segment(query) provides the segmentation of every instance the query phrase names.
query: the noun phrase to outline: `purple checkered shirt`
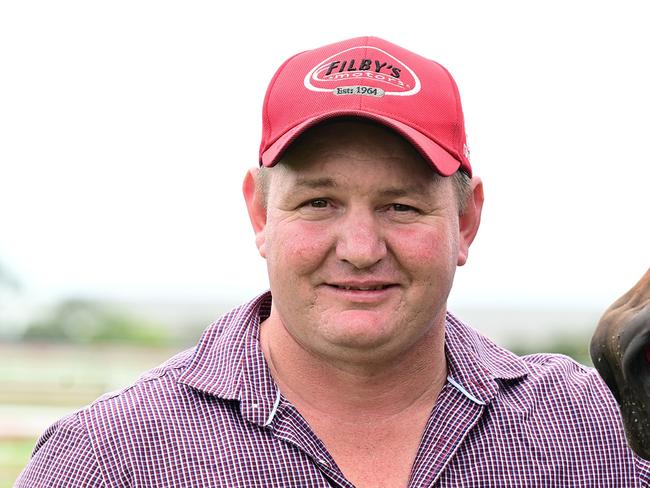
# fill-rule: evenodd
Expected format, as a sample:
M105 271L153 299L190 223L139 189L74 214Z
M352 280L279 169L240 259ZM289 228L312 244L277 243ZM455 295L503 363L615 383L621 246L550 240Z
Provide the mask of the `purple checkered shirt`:
M16 483L20 487L127 487L208 486L247 487L351 487L324 446L292 404L282 397L272 378L259 345L259 323L269 315L271 296L267 293L223 316L206 330L198 345L142 376L132 387L102 397L91 405L55 423L39 439L32 458ZM520 358L501 348L448 314L446 324L446 348L449 376L433 408L412 467L409 487L650 487L650 463L636 457L627 446L615 402L595 371L559 355L541 354Z

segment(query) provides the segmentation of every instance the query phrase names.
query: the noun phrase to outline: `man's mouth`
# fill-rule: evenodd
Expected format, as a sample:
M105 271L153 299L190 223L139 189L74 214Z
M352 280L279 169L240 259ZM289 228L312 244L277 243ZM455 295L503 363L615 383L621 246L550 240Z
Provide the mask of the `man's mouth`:
M329 285L336 288L345 290L362 291L376 291L385 289L394 286L390 284L384 284L368 286L343 285L334 284Z

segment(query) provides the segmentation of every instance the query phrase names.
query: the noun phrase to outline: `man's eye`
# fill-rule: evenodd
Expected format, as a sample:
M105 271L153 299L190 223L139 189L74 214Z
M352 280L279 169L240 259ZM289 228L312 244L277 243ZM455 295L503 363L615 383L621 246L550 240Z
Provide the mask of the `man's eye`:
M413 206L397 203L393 204L392 205L392 209L397 212L407 212L416 211L416 210Z
M328 206L328 204L327 200L323 199L315 199L308 202L308 205L313 208L324 208Z

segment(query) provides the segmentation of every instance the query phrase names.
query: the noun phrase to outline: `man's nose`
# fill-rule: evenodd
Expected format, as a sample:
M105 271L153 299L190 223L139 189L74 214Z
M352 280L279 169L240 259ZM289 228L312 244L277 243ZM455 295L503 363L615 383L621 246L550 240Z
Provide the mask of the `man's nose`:
M336 253L338 258L351 264L358 269L369 268L383 259L387 251L385 242L380 224L372 211L368 210L349 210L341 221L337 231L338 235L336 249Z

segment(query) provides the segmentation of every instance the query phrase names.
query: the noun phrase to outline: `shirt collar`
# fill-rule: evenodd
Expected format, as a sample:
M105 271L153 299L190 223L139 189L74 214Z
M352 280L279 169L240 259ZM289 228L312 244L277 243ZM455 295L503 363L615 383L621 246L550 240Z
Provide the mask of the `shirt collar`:
M474 329L466 325L450 313L447 313L445 328L445 350L447 358L449 382L474 402L486 404L490 402L497 393L501 382L513 381L523 378L529 373L529 369L525 362L513 353L500 347Z
M268 425L278 408L279 391L272 378L259 343L260 323L269 316L271 305L271 292L265 292L246 304L234 309L209 326L203 334L196 348L194 355L185 371L179 378L179 382L200 391L227 400L240 401L239 407L244 418L261 426Z
M279 391L273 380L259 344L260 323L269 316L271 305L271 294L267 291L246 304L234 309L209 326L203 334L188 367L180 377L179 382L202 392L228 400L239 401L242 416L259 425L268 425L279 407ZM471 399L480 403L488 403L497 393L500 381L510 381L525 377L529 372L525 362L512 353L498 346L475 330L463 323L451 314L447 312L445 328L445 345L450 383Z

